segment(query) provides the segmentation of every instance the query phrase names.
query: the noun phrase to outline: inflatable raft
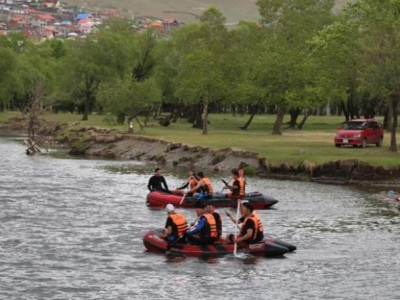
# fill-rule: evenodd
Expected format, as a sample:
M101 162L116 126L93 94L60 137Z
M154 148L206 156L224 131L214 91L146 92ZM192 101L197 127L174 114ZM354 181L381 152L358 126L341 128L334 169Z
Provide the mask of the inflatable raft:
M162 230L153 230L146 232L143 238L144 247L150 252L157 253L171 253L179 255L197 257L218 256L222 256L228 254L232 254L234 250L234 244L225 239L221 239L213 244L205 245L198 245L178 242L171 247L171 249L167 249L167 244L166 240L159 237ZM277 257L282 256L288 252L292 252L296 250L296 246L287 243L272 237L267 237L261 242L248 245L249 244L237 244L238 253L245 253L260 257Z
M184 197L180 195L158 191L151 191L147 196L147 205L153 207L164 207L170 203L177 207L191 208L195 208L196 203L197 199L188 196ZM253 205L254 209L268 209L279 201L270 196L264 195L258 192L254 192L252 193L247 193L243 199L249 201L249 203ZM211 202L217 207L228 207L237 208L237 201L233 199L227 198L226 199L225 194L214 194L212 198L207 200L207 202Z

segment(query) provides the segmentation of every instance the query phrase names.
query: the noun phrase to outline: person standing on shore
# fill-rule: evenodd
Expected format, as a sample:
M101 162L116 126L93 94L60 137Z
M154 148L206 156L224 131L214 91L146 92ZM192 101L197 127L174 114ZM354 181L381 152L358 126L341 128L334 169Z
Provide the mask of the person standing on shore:
M158 191L170 193L168 186L165 179L162 175L161 169L159 168L157 168L153 171L155 172L153 176L150 178L147 186L150 192L153 191Z

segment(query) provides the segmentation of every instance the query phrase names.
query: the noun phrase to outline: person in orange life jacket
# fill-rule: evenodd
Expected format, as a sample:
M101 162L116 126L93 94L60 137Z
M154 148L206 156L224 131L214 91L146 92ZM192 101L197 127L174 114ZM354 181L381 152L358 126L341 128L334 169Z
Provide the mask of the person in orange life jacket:
M264 230L263 225L259 216L257 212L253 209L253 213L252 213L255 218L257 222L258 228L256 239L255 241L258 242L263 240L264 238ZM250 202L247 200L237 200L240 201L240 212L243 216L244 213L243 208L243 204L248 203ZM236 218L234 218L230 212L226 212L227 216L236 224ZM244 219L244 217L240 217L242 218L239 218L238 223L239 224L243 223Z
M175 207L171 204L167 204L165 209L166 209L168 215L166 223L164 232L160 235L160 237L166 239L168 243L172 243L173 242L177 239L184 236L188 228L188 226L185 218L183 214L177 213L175 211Z
M155 190L165 192L170 193L165 179L162 175L161 169L160 168L156 168L154 172L155 172L153 176L150 178L147 186L150 192Z
M252 243L261 241L263 238L263 234L261 240L260 239L261 235L259 233L259 225L257 218L253 214L253 207L250 203L246 202L241 204L241 208L242 218L237 221L232 215L233 214L227 213L231 220L235 222L242 223L240 231L239 236L235 236L231 234L227 237L233 242L239 243L240 242Z
M194 188L197 184L199 180L194 171L190 170L189 171L189 177L186 183L185 183L180 187L172 191L175 194L182 195L186 194L187 196L191 196L194 194L190 191L186 193L183 190L188 187L189 187L190 190Z
M196 244L204 245L213 243L214 241L218 239L218 235L216 223L214 216L212 214L205 212L205 204L201 201L196 203L196 213L199 218L198 222L195 227L186 232L186 236L188 241Z
M213 193L213 188L211 182L208 178L204 176L203 172L198 172L197 175L199 179L200 179L195 187L190 190L190 192L194 193L193 196L198 199L208 199L212 197ZM201 191L199 192L195 192L199 190Z
M208 202L205 208L206 212L213 215L216 222L218 237L219 238L221 237L222 233L222 220L221 216L215 209L214 203Z
M234 172L233 170L233 184L231 185L227 185L222 189L230 189L231 191L231 193L227 193L226 196L227 198L236 199L241 199L244 197L245 193L245 186L243 178L242 179L239 175L239 172L235 170Z
M243 179L244 185L246 185L246 179L244 175L244 170L240 168L239 170L238 168L238 173L240 178Z

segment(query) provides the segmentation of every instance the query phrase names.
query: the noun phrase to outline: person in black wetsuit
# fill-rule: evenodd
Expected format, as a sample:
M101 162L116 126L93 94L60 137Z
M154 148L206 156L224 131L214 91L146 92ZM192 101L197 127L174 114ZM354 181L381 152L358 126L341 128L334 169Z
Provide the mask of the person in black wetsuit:
M170 193L168 186L165 179L162 175L161 169L156 167L154 175L150 178L147 186L150 192L153 191L160 191Z

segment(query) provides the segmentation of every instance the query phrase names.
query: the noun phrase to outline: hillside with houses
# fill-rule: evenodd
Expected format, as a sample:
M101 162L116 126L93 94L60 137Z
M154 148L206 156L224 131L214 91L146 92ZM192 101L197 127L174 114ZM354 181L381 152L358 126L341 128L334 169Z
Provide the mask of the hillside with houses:
M28 0L0 0L0 35L6 35L14 33L22 33L26 38L33 39L40 41L46 39L74 39L78 37L83 37L92 32L96 32L103 21L109 18L122 16L117 8L107 8L97 9L94 11L84 10L80 7L67 4L58 0L44 0L40 1ZM163 32L169 31L171 28L180 26L180 23L175 19L136 18L133 22L135 27L139 30L151 28Z

